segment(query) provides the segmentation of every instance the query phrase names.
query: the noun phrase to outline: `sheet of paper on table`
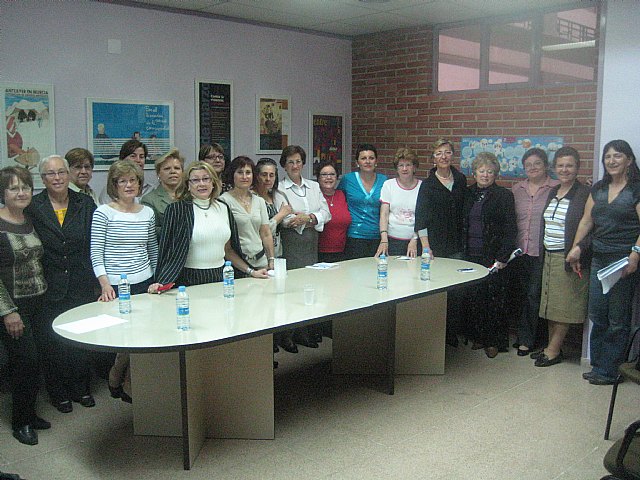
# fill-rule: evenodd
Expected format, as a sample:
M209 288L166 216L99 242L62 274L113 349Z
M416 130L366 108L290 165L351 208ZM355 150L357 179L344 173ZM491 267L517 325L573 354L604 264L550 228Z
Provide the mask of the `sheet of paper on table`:
M126 322L127 320L119 317L115 317L110 315L103 314L98 316L67 323L59 326L57 328L76 334L81 334L109 327Z
M334 268L339 266L339 264L337 263L320 262L318 263L314 263L316 264L306 266L306 268L314 269L323 270Z

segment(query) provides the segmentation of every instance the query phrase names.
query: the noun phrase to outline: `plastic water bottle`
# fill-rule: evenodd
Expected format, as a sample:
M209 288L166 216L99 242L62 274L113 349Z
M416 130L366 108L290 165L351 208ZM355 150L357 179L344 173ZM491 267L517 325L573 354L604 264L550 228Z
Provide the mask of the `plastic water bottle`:
M424 248L421 257L420 276L420 280L427 281L431 279L431 274L430 270L431 258L430 253L428 248Z
M127 278L127 274L121 274L119 283L118 284L118 289L119 311L120 314L131 314L131 304L130 285Z
M185 286L179 286L178 293L176 299L177 327L178 330L182 331L186 331L190 330L190 315L189 298Z
M224 298L234 298L235 293L234 290L235 285L234 278L234 270L232 265L230 261L225 261L223 272L223 292Z
M388 263L386 255L382 254L378 258L377 273L377 290L386 290L388 285Z

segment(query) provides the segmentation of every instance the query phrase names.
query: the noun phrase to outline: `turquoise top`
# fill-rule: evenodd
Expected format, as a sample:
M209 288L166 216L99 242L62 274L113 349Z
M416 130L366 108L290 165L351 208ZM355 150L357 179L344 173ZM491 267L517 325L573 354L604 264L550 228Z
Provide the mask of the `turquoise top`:
M379 239L380 192L383 184L387 179L386 175L377 174L373 187L370 192L366 192L360 177L359 172L353 172L344 176L341 180L338 189L344 191L352 221L347 233L348 237L364 239Z

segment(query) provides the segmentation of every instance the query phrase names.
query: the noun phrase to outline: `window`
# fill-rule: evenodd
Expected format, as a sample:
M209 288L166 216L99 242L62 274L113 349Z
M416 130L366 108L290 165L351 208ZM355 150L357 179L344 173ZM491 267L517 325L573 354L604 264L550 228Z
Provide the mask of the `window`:
M596 82L597 76L598 48L598 7L589 7L532 15L528 17L501 22L493 19L467 26L444 27L436 31L437 49L435 56L437 63L437 88L439 92L465 90L531 87L546 85Z

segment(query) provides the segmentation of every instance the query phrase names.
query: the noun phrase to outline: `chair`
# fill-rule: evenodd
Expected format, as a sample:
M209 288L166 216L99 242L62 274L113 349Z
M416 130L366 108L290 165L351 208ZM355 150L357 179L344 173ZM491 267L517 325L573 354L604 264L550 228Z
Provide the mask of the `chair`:
M619 373L613 386L604 437L605 441L609 439L610 430L618 387L624 380L630 380L640 385L640 372L637 368L640 364L638 361L638 355L636 355L632 358L629 358L634 344L635 339L640 331L640 327L635 327L632 331L629 343L625 352L625 358L627 358L627 362L622 364L619 368Z
M605 476L600 480L640 480L640 432L640 420L633 423L626 429L625 436L616 442L608 451L604 458L603 463L605 467L612 475Z

